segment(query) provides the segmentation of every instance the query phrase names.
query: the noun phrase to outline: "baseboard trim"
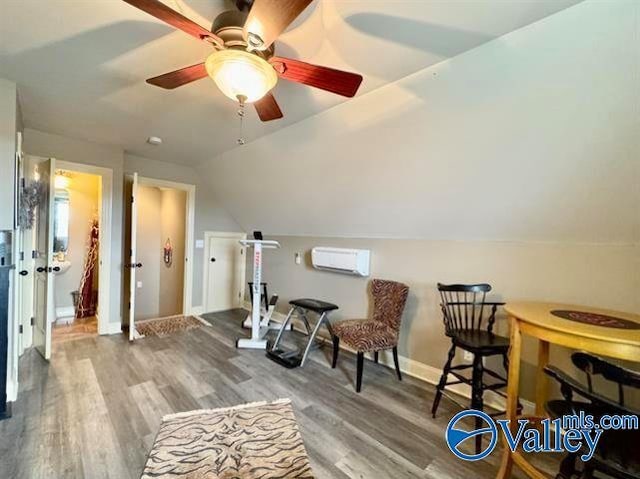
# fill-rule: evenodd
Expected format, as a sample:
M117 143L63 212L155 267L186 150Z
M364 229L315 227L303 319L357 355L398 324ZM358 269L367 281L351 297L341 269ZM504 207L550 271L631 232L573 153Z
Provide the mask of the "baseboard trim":
M120 322L116 323L112 323L110 322L106 324L105 330L106 330L104 334L108 335L121 334L122 332L122 325Z
M189 314L195 316L202 316L200 315L204 314L204 306L200 305L201 306L192 306Z
M18 386L11 377L8 376L6 386L6 399L7 403L11 403L16 401L18 396Z
M70 318L68 317L74 318L75 316L75 309L72 305L67 307L60 307L55 309L55 314L56 320L64 318Z
M442 372L441 368L434 367L403 356L399 354L399 363L402 373L433 385L437 385L440 379ZM504 410L506 406L505 398L492 391L485 392L484 400L485 404L490 407L499 410ZM470 400L471 396L471 389L468 385L461 384L446 387L447 391ZM382 351L379 356L379 363L391 369L395 369L391 351ZM529 401L521 399L524 414L533 414L535 410L535 404ZM287 316L278 312L274 312L272 318L275 322L282 323ZM293 322L294 331L304 332L302 323L295 319ZM243 308L248 311L252 310L249 302L243 302ZM340 349L354 353L355 351L341 344ZM323 337L322 341L329 342L328 338Z

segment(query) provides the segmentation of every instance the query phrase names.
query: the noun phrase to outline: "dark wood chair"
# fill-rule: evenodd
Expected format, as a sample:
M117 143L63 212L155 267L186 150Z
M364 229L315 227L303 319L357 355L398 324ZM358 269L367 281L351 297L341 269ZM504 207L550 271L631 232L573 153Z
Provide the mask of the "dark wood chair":
M547 366L544 371L560 384L563 399L551 400L547 402L546 407L548 413L555 418L570 414L577 414L581 411L593 415L596 420L605 414L612 415L639 415L640 411L634 410L624 404L624 387L640 388L640 373L618 366L591 354L579 352L572 355L572 360L575 366L585 373L587 381L586 387L560 370L552 366ZM621 430L603 430L594 455L583 467L581 471L577 469L578 458L583 452L570 453L562 461L556 479L569 479L576 477L587 479L593 478L596 471L615 478L628 479L640 477L640 455L637 448L640 443L640 430ZM601 376L606 380L615 384L618 390L617 402L594 391L594 376Z
M506 377L484 367L483 358L491 356L501 356L504 367L508 372L508 356L509 342L508 338L495 335L493 329L497 308L505 303L486 301L486 295L491 289L490 284L461 285L463 284L446 285L438 283L446 337L451 338L451 345L436 392L431 412L434 418L446 386L463 383L472 387L471 409L483 410L483 395L486 390L492 390L504 396L500 390L507 385ZM472 364L464 364L452 365L457 348L470 352L473 356ZM480 452L482 435L476 435L476 452ZM471 378L460 373L468 369L472 370ZM487 384L484 380L485 375L492 377L494 381ZM476 418L477 428L481 428L481 418ZM449 375L456 379L448 382Z
M401 372L399 367L397 347L402 316L408 295L409 287L399 282L377 279L373 279L371 288L374 305L372 318L361 320L344 320L332 324L333 334L333 357L332 368L336 367L341 339L349 346L357 351L356 392L360 392L361 388L364 360L364 354L370 352L374 353L374 360L377 364L379 351L392 349L394 362L398 379L402 380Z

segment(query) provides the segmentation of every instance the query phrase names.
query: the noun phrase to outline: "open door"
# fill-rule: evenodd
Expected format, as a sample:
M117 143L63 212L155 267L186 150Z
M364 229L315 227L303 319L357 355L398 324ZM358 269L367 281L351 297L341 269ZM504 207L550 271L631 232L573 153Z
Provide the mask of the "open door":
M33 342L37 350L46 360L50 360L51 352L52 324L54 319L53 272L51 265L53 258L53 210L55 165L55 159L48 159L34 164L36 175L42 188L36 214L36 231L34 249L35 272L34 277L34 321Z
M125 293L123 297L125 298L125 308L124 315L127 320L129 327L129 340L131 341L139 336L135 329L135 301L136 279L136 268L143 266L137 262L136 249L136 243L137 235L136 231L137 217L137 205L136 201L138 186L138 174L134 173L132 177L127 178L125 184L126 205L125 212L125 253L124 257L129 259L125 263L125 273L124 283Z

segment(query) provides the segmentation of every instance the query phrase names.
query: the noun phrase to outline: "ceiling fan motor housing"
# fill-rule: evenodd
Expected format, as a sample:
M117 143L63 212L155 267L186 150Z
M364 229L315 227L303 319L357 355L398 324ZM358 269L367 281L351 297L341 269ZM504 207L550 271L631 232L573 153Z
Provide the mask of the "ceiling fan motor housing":
M257 55L266 60L273 56L275 51L274 44L265 50L261 50L247 49L248 45L243 33L243 28L249 12L234 10L229 10L218 15L214 20L211 29L211 31L223 40L225 48L230 49L239 49L247 51Z

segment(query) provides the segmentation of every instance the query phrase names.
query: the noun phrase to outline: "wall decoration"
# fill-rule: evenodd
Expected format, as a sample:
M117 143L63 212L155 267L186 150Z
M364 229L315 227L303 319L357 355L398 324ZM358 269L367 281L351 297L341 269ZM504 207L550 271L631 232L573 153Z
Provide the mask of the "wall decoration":
M21 191L19 205L19 219L18 223L25 229L32 229L35 223L35 213L40 202L44 200L43 196L46 190L43 183L38 180L36 181L32 181L22 186Z
M167 238L167 240L165 244L163 249L164 251L164 262L167 267L170 267L172 263L173 249L173 247L170 238Z

